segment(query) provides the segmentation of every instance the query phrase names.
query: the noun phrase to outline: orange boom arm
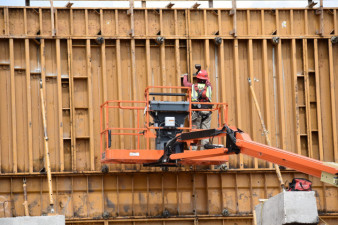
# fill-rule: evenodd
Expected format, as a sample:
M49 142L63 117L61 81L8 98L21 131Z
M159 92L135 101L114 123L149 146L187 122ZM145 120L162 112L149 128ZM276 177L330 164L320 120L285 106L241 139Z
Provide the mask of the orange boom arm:
M227 136L227 143L226 148L213 148L202 151L186 151L182 153L173 154L169 155L171 160L180 160L199 159L207 157L213 157L232 154L237 154L241 153L247 155L293 169L317 177L322 178L322 181L338 186L338 168L333 165L329 165L321 161L300 155L277 148L252 141L249 135L235 128L230 129L226 124L222 130L218 130L214 129L187 133L182 134L180 139L177 141L188 142L210 137Z

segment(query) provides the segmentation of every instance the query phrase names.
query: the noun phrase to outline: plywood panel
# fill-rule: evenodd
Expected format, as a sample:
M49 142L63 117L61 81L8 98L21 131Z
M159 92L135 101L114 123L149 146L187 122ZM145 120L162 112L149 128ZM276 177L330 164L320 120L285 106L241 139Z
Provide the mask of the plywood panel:
M101 30L100 25L100 14L99 10L95 10L96 9L92 10L88 10L88 34L91 35L98 35Z
M261 15L261 11L259 10L250 10L250 35L258 35L262 34L262 30Z
M86 33L86 29L85 14L84 10L73 10L73 20L75 25L73 25L73 30L74 28L73 34L74 36L78 36L85 35Z
M26 9L27 17L27 34L30 35L37 35L40 30L39 21L39 13L38 9ZM61 12L60 19L62 22L63 17ZM68 19L63 21L63 23L67 23L67 20L68 20L69 23L69 19L67 18ZM62 29L61 26L60 28ZM58 12L59 14L59 11Z
M175 33L175 24L174 11L172 10L162 10L162 22L163 30L162 34L165 35L174 35Z
M114 35L116 30L115 12L115 10L104 10L103 13L103 24L102 33L105 35Z
M204 26L203 17L203 11L201 10L191 10L190 13L190 35L194 36L203 35L204 35L204 29L203 29L205 25Z
M9 9L9 18L13 18L13 19L9 21L9 33L12 35L22 34L24 30L24 18L23 9Z
M71 11L67 10L58 9L57 12L57 21L56 19L57 25L57 34L60 35L69 35L70 33L70 12Z
M48 9L43 9L42 11L42 15L39 16L42 16L42 26L41 30L42 28L41 34L44 35L50 35L52 34L51 21L51 11Z
M136 10L134 11L135 25L135 35L140 35L144 36L145 34L145 29L146 25L145 20L145 11L143 10Z

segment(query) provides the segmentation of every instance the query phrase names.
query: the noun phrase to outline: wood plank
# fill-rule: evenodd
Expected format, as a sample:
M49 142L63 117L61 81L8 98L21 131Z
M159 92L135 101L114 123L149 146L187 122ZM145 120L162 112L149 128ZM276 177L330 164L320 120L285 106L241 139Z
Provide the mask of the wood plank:
M205 56L204 54L205 62L205 69L208 73L210 77L210 54L209 43L209 39L206 39L205 42L204 47L205 45L205 52L204 50Z
M220 86L221 94L221 102L226 102L226 89L225 91L226 83L226 78L224 62L225 58L224 60L224 40L222 40L222 41L218 48L219 48L219 52L220 64L219 63L220 68L221 88Z
M160 26L160 35L163 36L164 35L163 24L163 12L161 8L159 11L160 16L159 20Z
M334 19L334 30L335 32L334 31L335 35L338 35L338 26L337 13L337 9L335 9L334 12L333 21Z
M305 35L308 35L308 11L306 8L304 12L304 17L305 31Z
M304 78L305 92L305 96L306 116L306 124L307 130L308 150L308 156L312 158L313 157L312 144L311 122L310 115L310 99L309 94L310 96L309 89L309 79L308 70L309 72L308 65L308 48L307 39L303 39L303 50L304 70L304 74L305 80Z
M119 24L118 13L118 9L115 9L115 33L116 35L119 34Z
M72 39L67 40L68 54L68 68L70 75L69 74L70 80L70 108L71 113L70 117L71 124L75 124L75 114L76 116L74 103L75 101L75 97L74 92L75 94L74 88L75 90L74 84L74 80L73 61L73 53L72 49L73 49L72 43ZM72 165L72 171L76 171L77 169L77 162L76 143L76 136L75 138L76 130L76 126L72 125L71 134L71 145Z
M178 22L177 15L177 11L178 10L174 9L174 25L175 35L178 35Z
M131 32L130 30L131 37L134 37L135 36L135 32L134 17L134 0L129 0L129 5L130 3L129 10L130 16Z
M222 10L218 10L218 27L219 35L223 35L222 22L222 13L221 15Z
M250 30L251 26L250 14L250 10L246 10L247 14L247 19L246 17L247 23L247 35L250 35L251 33L251 28Z
M9 12L8 7L4 7L4 23L5 31L5 35L9 35Z
M89 139L90 145L90 170L95 170L95 166L94 149L94 124L93 119L94 121L93 114L93 102L92 85L92 81L91 62L91 48L90 41L88 38L86 41L86 59L87 73L88 81L87 79L88 97L88 101L89 127L89 133L90 141Z
M27 9L25 8L23 9L24 15L24 34L27 35Z
M275 28L277 32L276 33L278 36L280 33L280 31L278 31L279 25L279 10L276 9L275 12L275 16L276 28Z
M269 88L270 90L269 77L268 59L267 52L268 54L267 44L267 40L265 39L263 39L262 53L263 57L262 64L263 62L263 80L264 86L263 84L264 92L264 104L265 122L266 128L268 132L267 134L270 140L271 140L271 131L270 133L271 125L271 116L270 99ZM273 168L273 164L271 163L269 163L269 168ZM263 17L263 22L264 20L264 15Z
M103 94L103 102L106 102L108 100L107 97L107 85L106 62L106 41L104 41L101 45L101 72L102 80Z
M89 33L89 31L88 28L89 30L88 25L88 9L85 9L85 33L87 37Z
M145 9L145 35L148 36L148 11L149 10Z
M55 30L54 28L55 35L58 35L58 13L57 9L54 9L55 21L56 21L55 24Z
M224 63L225 59L224 53L225 49L224 45L224 41L223 39L221 43L218 47L219 61L220 73L219 71L220 79L220 83L221 97L221 101L219 101L224 103L227 102L226 89L225 87L227 87L227 81L225 71L225 67ZM226 162L227 168L229 168L229 162ZM222 207L223 207L224 203L222 203ZM225 139L222 140L225 141ZM220 11L219 14L220 16ZM223 193L223 188L222 191ZM224 121L223 119L222 121ZM221 201L223 202L223 200ZM223 197L223 194L222 195Z
M294 130L296 133L296 143L297 153L301 155L300 136L299 117L299 111L297 103L298 96L297 89L298 91L297 82L297 68L296 49L296 39L292 39L292 47L291 51L292 57L292 75L293 101L293 112L295 116L294 126Z
M254 78L253 54L253 43L252 39L249 39L248 42L248 63L249 77L251 80L253 87L254 85ZM251 109L251 129L252 139L256 141L257 140L256 138L257 130L255 129L254 122L255 121L257 120L256 113L257 112L255 108L254 102L252 96L250 96L249 101L250 101ZM254 168L257 169L258 169L258 159L256 158L254 158ZM247 9L247 14L249 17L249 12ZM248 27L248 31L249 33L249 29Z
M335 84L335 79L337 79L334 75L333 55L332 48L332 43L330 39L328 39L329 53L329 63L330 83L330 90L331 104L332 124L332 132L333 136L334 152L334 161L337 162L338 162L338 145L337 126L337 120L336 107Z
M188 44L188 51L187 49L188 54L187 55L188 59L188 63L189 73L190 81L193 81L193 76L194 66L192 60L193 62L192 57L192 40L190 39L187 40Z
M137 84L136 66L135 45L135 39L132 39L131 42L131 55L130 53L131 59L131 69L132 87L132 99L135 100L143 100L138 98L140 92L139 92ZM137 111L135 110L133 110L133 126L136 127L138 126L137 121ZM132 144L134 150L138 146L136 145L137 141L137 136L134 136L134 140Z
M318 54L318 42L315 38L314 43L314 50L315 66L315 70L316 90L316 95L317 113L318 131L319 151L319 160L324 160L323 141L322 120L321 105L320 86L320 79Z
M51 15L51 28L52 36L55 36L56 32L55 33L54 22L54 11L53 0L50 0L50 5L51 5L50 9Z
M166 60L165 51L165 40L160 46L160 58L161 72L162 82L162 86L167 86L168 81L167 83L166 71L165 58ZM164 99L167 99L165 96Z
M262 8L261 13L261 35L264 35L265 31L265 22L264 19L265 21L264 16L265 12Z
M11 109L12 119L11 117L12 125L12 142L13 170L14 173L17 173L17 167L18 169L17 160L17 137L16 118L16 105L15 82L14 63L14 41L11 37L11 39L9 39L9 46L10 66L10 72L11 98Z
M280 135L280 140L281 146L279 146L283 149L285 149L286 145L286 138L285 131L286 133L285 126L285 106L284 102L285 98L284 93L284 76L283 72L282 55L282 43L280 40L280 42L277 46L277 64L278 84L278 97L279 111L279 115Z
M204 8L203 13L203 23L204 31L204 35L207 35L207 20L206 11Z
M176 86L181 86L181 71L180 58L180 54L179 39L176 39L175 42L175 60L176 76Z
M58 121L59 131L58 129L59 135L59 149L60 155L59 153L60 161L60 171L63 172L64 170L64 152L63 133L63 119L62 100L62 95L61 70L61 56L60 43L60 39L56 39L56 56L57 76L57 82L58 102Z
M42 14L42 10L43 9L39 8L39 25L40 31L39 29L40 32L40 36L43 32L43 21Z
M28 139L29 165L29 172L33 174L33 146L32 127L32 113L31 94L31 89L30 64L29 45L29 39L25 39L25 51L26 71L26 91L27 111L27 126L28 130L27 131L28 135Z
M100 27L101 35L104 35L105 34L104 29L103 15L103 11L104 10L100 9Z
M148 38L146 41L146 52L145 50L146 56L145 54L146 60L146 65L147 81L147 86L149 86L153 85L152 80L151 68L150 61L150 41Z
M290 28L291 26L290 31L290 35L293 36L294 34L294 23L293 10L290 10Z
M118 84L121 85L122 83L122 76L121 59L121 46L120 41L118 38L116 41L116 57L117 79ZM123 111L121 110L119 110L119 127L123 127ZM120 139L120 149L124 149L124 138L121 134ZM118 100L122 100L122 90L123 89L119 88L118 93Z
M241 114L241 107L240 100L241 92L239 74L239 58L238 41L239 40L235 39L233 44L233 48L234 54L233 52L234 59L233 57L234 67L235 84L236 102L236 123L237 127L242 127L242 122L240 114ZM241 153L239 156L240 163L239 167L242 169L244 168L243 161L243 156Z
M70 9L70 35L72 36L74 32L73 19L73 9Z

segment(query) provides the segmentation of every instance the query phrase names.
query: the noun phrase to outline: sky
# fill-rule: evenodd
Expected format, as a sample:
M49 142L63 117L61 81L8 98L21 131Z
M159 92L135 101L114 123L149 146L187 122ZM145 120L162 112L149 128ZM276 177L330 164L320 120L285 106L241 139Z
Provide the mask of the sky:
M237 7L240 8L299 8L303 8L307 6L307 0L295 0L275 1L277 0L270 1L266 0L252 1L247 1L237 0ZM74 3L73 7L129 7L129 1L100 1L102 2L94 1L70 1ZM208 8L208 2L206 1L199 2L195 1L184 2L184 1L177 2L173 1L175 4L173 8L189 8L197 2L201 4L200 8ZM25 0L0 0L0 6L25 6ZM161 8L166 6L170 1L162 1L156 2L152 1L147 3L147 7L154 8ZM214 1L214 8L231 8L231 0L225 1ZM38 0L31 0L31 6L50 6L49 0L44 1ZM324 7L338 7L338 0L324 0ZM64 7L69 1L59 1L54 1L54 7ZM135 0L135 7L141 7L141 2ZM319 0L315 0L318 4L314 7L318 7L319 5Z

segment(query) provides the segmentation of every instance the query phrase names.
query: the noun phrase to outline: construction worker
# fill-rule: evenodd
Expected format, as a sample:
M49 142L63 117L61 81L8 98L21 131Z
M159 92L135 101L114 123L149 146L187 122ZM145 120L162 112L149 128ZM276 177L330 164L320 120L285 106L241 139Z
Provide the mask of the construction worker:
M212 92L212 88L207 71L198 69L197 74L196 72L197 83L193 84L188 81L188 75L184 73L183 84L186 87L191 87L192 89L191 96L192 102L211 102ZM210 129L211 119L211 111L192 111L192 129ZM192 104L192 109L212 109L212 104ZM204 149L204 145L209 143L209 139L202 139L201 142L201 150ZM192 149L197 151L197 146L193 146Z

